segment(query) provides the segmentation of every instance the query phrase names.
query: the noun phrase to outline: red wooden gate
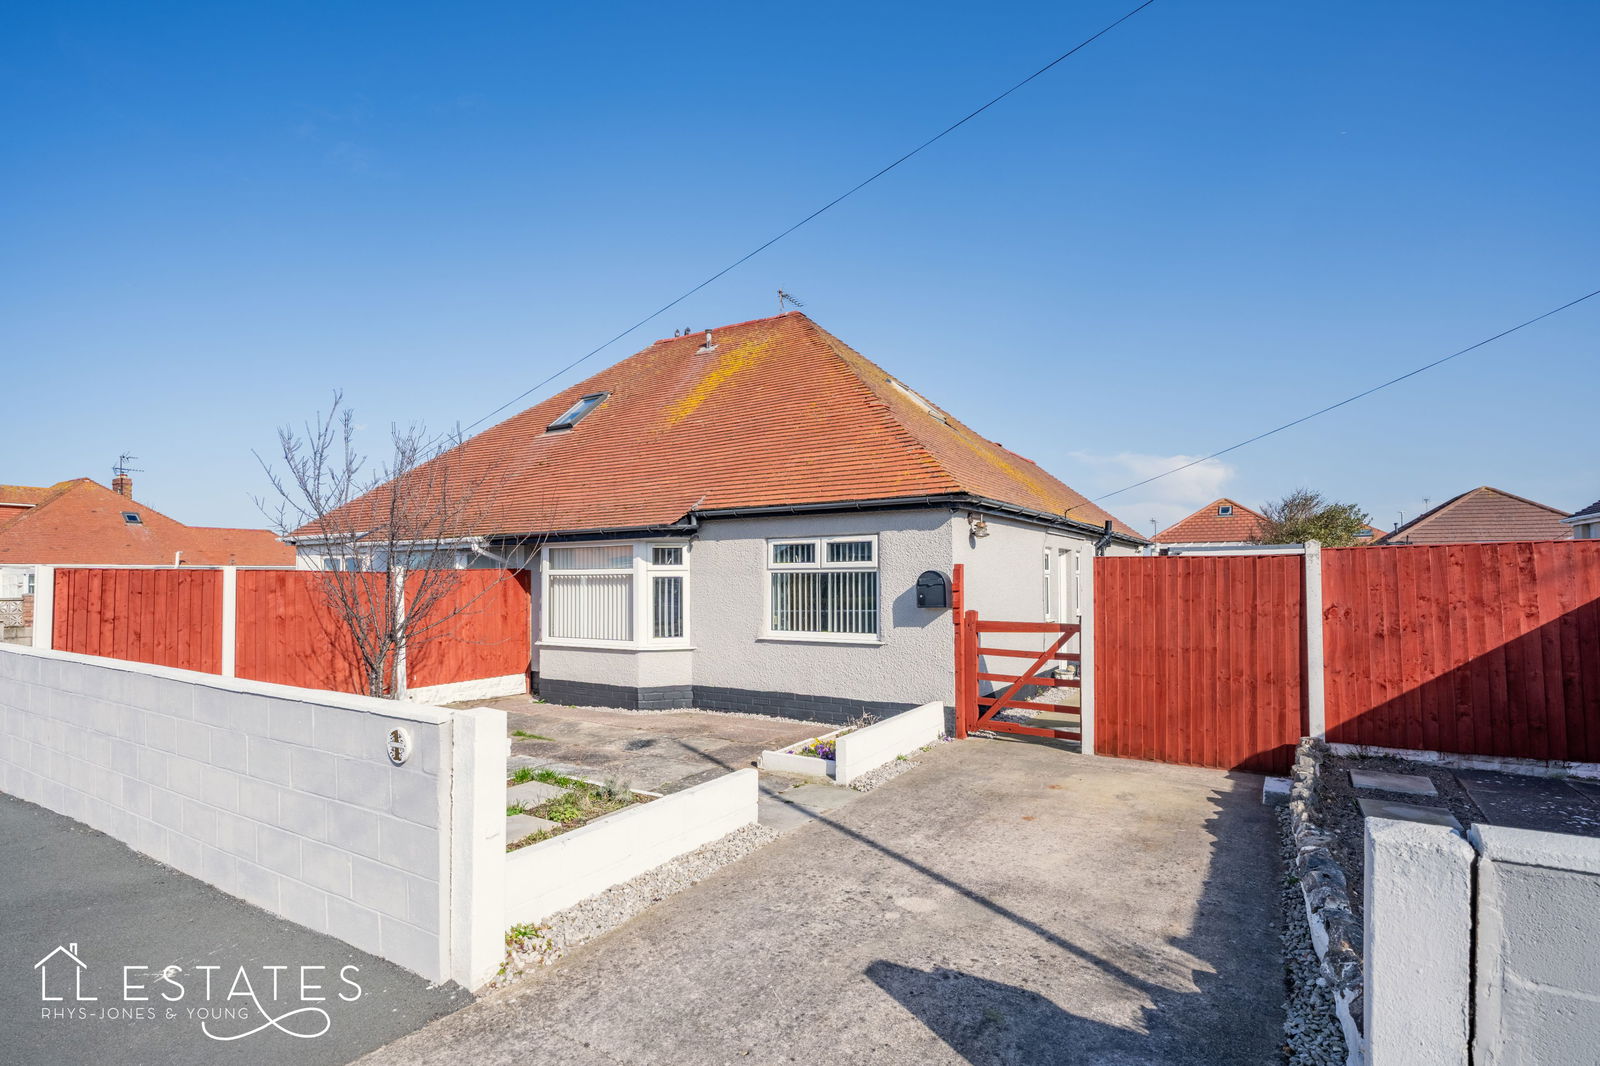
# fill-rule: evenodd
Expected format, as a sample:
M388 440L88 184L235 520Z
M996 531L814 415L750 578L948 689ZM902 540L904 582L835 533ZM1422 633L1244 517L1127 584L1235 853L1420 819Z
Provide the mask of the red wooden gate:
M1081 680L1058 677L1042 672L1061 662L1078 662L1081 656L1061 650L1080 629L1079 625L1039 622L994 621L981 619L976 611L963 610L963 593L958 566L953 605L956 611L956 735L960 739L977 730L1080 741L1081 731L1019 723L998 717L1008 709L1060 712L1064 707L1020 698L1019 693L1029 688L1078 688ZM1048 642L1044 649L1005 648L983 640L984 634L1042 634ZM999 667L992 663L986 671L984 659L1029 659L1027 667L1017 674L995 672ZM991 683L986 694L985 683Z

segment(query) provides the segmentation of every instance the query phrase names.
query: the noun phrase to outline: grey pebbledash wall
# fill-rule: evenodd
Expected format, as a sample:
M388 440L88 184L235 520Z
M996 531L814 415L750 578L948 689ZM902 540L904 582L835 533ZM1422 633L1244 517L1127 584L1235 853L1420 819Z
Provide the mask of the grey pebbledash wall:
M152 857L287 919L336 937L436 980L451 976L450 923L452 715L463 712L230 679L35 649L0 647L0 789L85 823ZM413 751L403 766L390 763L385 741L393 726L409 731Z

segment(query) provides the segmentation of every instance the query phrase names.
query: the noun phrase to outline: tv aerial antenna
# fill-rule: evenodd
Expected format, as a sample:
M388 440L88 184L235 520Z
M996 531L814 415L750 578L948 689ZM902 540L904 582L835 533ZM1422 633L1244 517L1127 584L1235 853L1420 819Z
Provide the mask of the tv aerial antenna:
M804 306L801 301L779 288L777 291L778 300L779 314L783 314L786 303L798 309Z
M113 474L121 478L136 472L144 472L142 468L134 468L128 465L139 457L126 453L122 453L113 468Z

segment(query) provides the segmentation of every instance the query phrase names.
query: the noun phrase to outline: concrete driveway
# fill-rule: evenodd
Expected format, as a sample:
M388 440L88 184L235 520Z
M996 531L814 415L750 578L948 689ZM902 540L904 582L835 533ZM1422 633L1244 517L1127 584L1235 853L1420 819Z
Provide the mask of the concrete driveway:
M909 773L793 832L508 990L493 994L361 1060L367 1064L562 1062L564 1066L806 1062L1030 1064L1267 1064L1279 1061L1284 983L1276 929L1277 837L1271 811L1260 805L1260 778L1073 755L1045 746L987 739L940 745Z

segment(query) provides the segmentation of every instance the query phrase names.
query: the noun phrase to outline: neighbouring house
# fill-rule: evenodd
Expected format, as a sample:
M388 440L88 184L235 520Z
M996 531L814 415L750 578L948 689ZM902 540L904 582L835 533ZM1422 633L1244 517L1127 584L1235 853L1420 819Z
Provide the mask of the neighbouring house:
M209 565L294 565L294 550L267 530L186 526L133 499L131 478L118 476L110 489L88 478L71 479L46 487L0 485L0 583L0 597L16 595L32 574L19 569L36 565L138 566Z
M493 507L458 533L472 566L512 565L534 571L534 670L538 692L550 701L635 708L703 707L840 721L864 712L887 713L953 697L953 627L943 595L954 564L965 564L967 605L990 617L1011 620L1077 620L1088 608L1084 590L1096 550L1135 555L1145 540L1028 459L977 433L796 311L777 316L665 339L489 429L437 460L458 470L457 485L494 471ZM311 566L324 566L314 527L290 535ZM382 506L394 483L357 506Z
M1168 551L1195 548L1241 547L1252 544L1263 528L1265 521L1262 515L1233 499L1220 497L1156 534L1153 539L1159 547Z
M1482 486L1452 498L1388 532L1373 542L1380 546L1513 541L1547 541L1571 539L1573 528L1562 523L1568 512L1491 487Z
M1563 524L1570 526L1574 539L1600 539L1600 499L1562 520Z

